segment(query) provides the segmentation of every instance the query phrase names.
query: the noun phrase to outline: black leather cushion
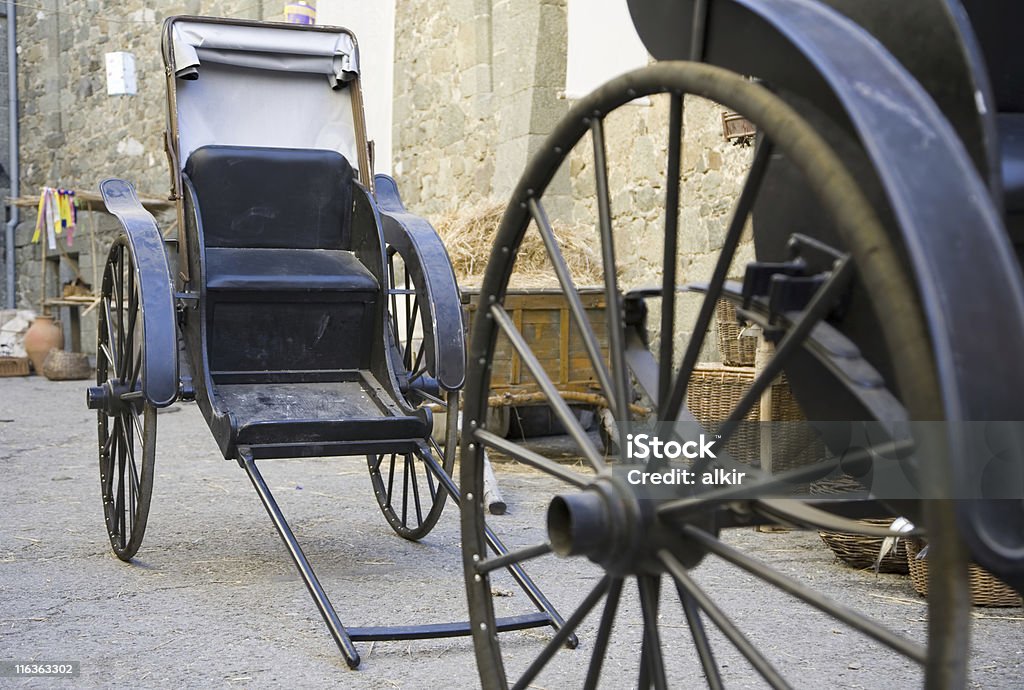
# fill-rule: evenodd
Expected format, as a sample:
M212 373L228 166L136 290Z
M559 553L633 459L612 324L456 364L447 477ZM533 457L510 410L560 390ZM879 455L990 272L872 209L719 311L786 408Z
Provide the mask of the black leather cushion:
M376 293L378 285L374 277L351 252L338 250L308 249L277 249L206 247L207 288L214 290L331 290L349 292L358 291Z
M231 146L204 146L193 152L186 163L185 172L195 187L206 245L212 247L288 248L341 250L349 249L353 170L343 155L335 151Z

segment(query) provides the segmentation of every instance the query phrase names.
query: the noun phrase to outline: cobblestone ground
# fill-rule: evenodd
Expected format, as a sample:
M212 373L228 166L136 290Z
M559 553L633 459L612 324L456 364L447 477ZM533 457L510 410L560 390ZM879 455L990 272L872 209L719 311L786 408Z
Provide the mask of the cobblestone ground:
M160 414L154 499L145 542L132 565L120 562L109 552L100 508L94 416L84 408L84 382L56 383L35 377L0 380L0 507L0 660L80 661L82 675L74 681L0 679L0 687L241 687L466 688L478 685L471 645L466 639L361 644L362 668L352 672L344 665L243 471L221 458L195 406L174 406ZM465 617L456 510L449 509L436 529L420 544L395 537L378 512L361 459L349 459L263 462L262 467L344 622L353 625L453 620ZM743 629L800 687L908 687L921 684L916 668L839 625L721 563L708 561L693 573ZM730 542L915 638L923 635L926 609L905 577L857 572L839 565L815 534L764 534L742 529L729 536ZM974 610L972 684L978 687L1019 687L1024 674L1024 613L1020 609ZM503 463L496 470L511 511L508 518L493 518L499 531L530 517L540 526L551 482L538 474ZM598 579L598 571L585 563L548 558L531 563L531 571L561 610L569 612ZM685 688L700 686L699 670L674 595L666 586L661 621L671 686ZM622 604L632 617L616 627L605 673L608 688L636 687L640 629L635 596L629 592ZM581 648L561 653L532 687L557 688L581 686L597 623L588 619L580 630ZM759 679L722 638L711 636L727 687L761 687ZM505 638L509 666L522 669L550 634L534 630ZM501 608L525 613L530 604L511 582L494 582ZM525 544L540 537L529 530L509 533L509 541Z

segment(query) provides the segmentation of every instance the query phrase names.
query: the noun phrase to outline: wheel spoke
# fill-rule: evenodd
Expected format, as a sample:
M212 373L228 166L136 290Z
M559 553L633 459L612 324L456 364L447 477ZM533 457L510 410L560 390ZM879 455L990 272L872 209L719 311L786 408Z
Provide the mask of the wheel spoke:
M105 326L107 333L107 343L101 344L101 346L109 363L109 367L113 370L115 378L119 367L119 362L115 355L117 342L114 332L114 325L112 319L111 307L109 297L104 297L103 302Z
M673 94L670 98L667 171L665 180L666 190L661 313L661 331L659 361L663 364L659 368L658 395L659 405L659 419L666 419L665 407L670 396L672 365L674 361L674 343L678 247L678 227L681 177L680 171L683 129L684 100L682 94Z
M584 690L595 690L598 682L605 657L615 619L623 585L623 578L609 579L607 596L598 629L584 686Z
M629 374L625 359L624 324L622 303L618 288L617 268L613 234L603 120L596 116L591 123L591 133L593 142L599 227L606 292L606 309L609 338L609 354L612 364L610 368L613 375L612 386L616 417L621 422L627 421L632 417L628 405L630 401Z
M598 450L594 445L576 417L562 397L508 314L500 304L493 304L490 309L495 321L505 334L539 386L545 394L552 409L567 432L574 440L585 458L598 473L605 469L605 464Z
M646 679L651 679L656 690L667 690L667 682L657 620L660 583L660 576L641 575L637 577L643 623L643 641L641 657L641 681L637 687L647 689L651 683Z
M410 370L414 372L410 377L410 380L415 380L427 372L427 365L423 363L424 355L425 357L426 347L421 340L420 348L417 351L416 356Z
M679 586L685 590L738 650L773 688L786 688L790 687L774 667L756 648L749 640L694 581L690 577L680 562L669 551L661 550L657 554Z
M124 335L124 349L122 359L123 370L120 374L121 380L128 380L131 375L130 367L134 367L135 360L134 353L136 343L135 330L138 311L138 304L135 281L135 273L130 263L127 271L128 323Z
M540 233L550 261L568 304L570 312L591 362L599 384L608 400L615 405L610 372L601 352L601 348L575 285L544 208L539 199L531 198L529 204L531 214ZM619 418L613 406L613 414Z
M422 525L423 523L423 515L417 478L416 463L414 456L410 456L410 462L412 466L410 470L411 481L413 494L414 504L417 520L417 526Z
M118 250L117 267L115 273L115 304L117 316L117 329L118 337L112 347L118 354L118 364L116 371L119 379L123 379L123 371L126 365L123 360L126 356L124 349L125 334L124 323L124 258L125 250L122 245Z
M921 664L927 661L927 652L924 648L897 634L855 611L832 601L814 590L729 546L713 536L695 527L685 526L684 532L720 557L761 579L885 645L897 652Z
M691 595L681 586L677 582L676 587L686 616L688 625L710 689L715 690L721 690L723 686L719 670L717 665L701 618L699 609Z
M521 463L528 465L560 479L577 487L582 488L590 483L586 477L558 463L484 429L477 429L474 433L474 438L480 442L514 458Z
M126 447L128 460L127 474L130 481L129 486L133 494L139 489L139 479L138 466L135 454L134 438L130 438ZM143 443L144 436L138 426L135 426L140 443ZM130 412L127 414L134 414Z
M551 546L549 542L544 543L508 552L499 556L480 561L476 566L477 572L483 574L516 563L520 563L547 554L551 552Z
M405 350L405 365L407 371L413 371L414 367L412 357L412 350L415 332L415 327L416 321L419 315L419 301L417 297L413 299L412 313L407 319Z
M605 593L609 585L610 577L606 575L588 595L572 615L565 622L533 661L511 690L524 690L544 667L579 624L593 608Z
M398 316L398 291L394 289L390 293L391 309L390 313L395 347L399 348L401 352L402 361L404 361L404 352L402 345L399 341L401 331ZM395 287L395 277L394 258L396 254L394 248L389 248L388 265L390 284L393 288Z
M120 435L118 447L118 460L116 472L117 481L115 507L115 524L119 545L122 549L126 545L125 532L125 483L127 448L131 443L129 430L123 422L119 425Z
M410 457L407 453L403 458L404 467L402 503L401 521L403 525L408 526L408 510L409 488L410 462Z
M387 497L386 506L391 507L392 505L394 481L394 475L396 460L396 454L392 453L390 456L388 478Z
M437 500L437 487L433 478L433 475L429 468L425 465L425 475L432 504Z
M714 313L716 303L720 295L745 226L763 181L771 156L773 146L771 140L763 139L758 143L752 164L733 212L720 254L715 267L674 383L670 397L662 400L666 403L661 412L661 418L667 421L677 419L685 397L691 373L696 365ZM661 367L666 366L664 359ZM672 366L671 360L666 365Z

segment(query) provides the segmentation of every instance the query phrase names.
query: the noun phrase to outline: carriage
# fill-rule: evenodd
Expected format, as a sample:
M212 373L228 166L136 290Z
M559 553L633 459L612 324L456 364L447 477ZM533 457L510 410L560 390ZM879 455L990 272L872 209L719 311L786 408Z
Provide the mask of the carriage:
M97 410L102 499L111 546L118 557L129 561L143 543L153 486L158 410L179 400L195 400L225 458L236 460L247 474L294 561L329 630L351 668L359 665L358 641L469 635L467 622L345 629L256 464L263 459L366 455L375 498L395 533L418 541L434 528L449 496L459 497L450 476L455 460L459 397L466 369L461 301L447 253L430 223L406 211L392 177L373 174L361 100L359 55L355 37L344 29L175 16L164 24L163 45L168 101L167 147L178 232L166 238L127 181L111 178L100 184L104 202L123 227L105 263L98 331L97 385L88 389L88 407ZM521 577L538 609L506 624L511 629L559 624L558 615L525 575ZM443 429L434 430L433 409L447 412Z
M612 80L573 105L526 167L503 216L480 293L491 318L475 318L469 351L460 483L466 494L480 495L484 449L498 449L558 480L538 529L546 538L509 544L512 553L491 557L485 540L488 518L479 499L463 505L463 561L479 670L484 688L527 687L544 671L567 636L590 625L590 653L580 660L588 689L599 685L614 649L616 666L633 663L640 687L667 688L685 656L711 688L723 687L722 638L772 687L791 686L777 658L778 640L753 640L692 570L704 560L719 560L815 610L920 670L928 688L966 685L969 619L968 562L977 562L1024 591L1024 527L1021 385L1024 381L1024 286L1021 275L1024 163L1024 66L1012 32L1024 19L1019 4L948 0L885 4L852 0L629 0L630 15L655 63ZM678 441L695 441L703 430L686 402L718 299L731 301L744 325L757 327L774 353L730 411L717 420L715 449L721 451L778 376L784 374L822 448L815 461L773 473L755 466L742 485L656 487L634 479L665 472L739 469L731 457L638 463L625 456L606 458L580 425L505 306L508 283L524 235L540 232L620 434L651 427L630 413L631 387L636 384L657 416L654 430ZM853 518L908 517L928 546L928 626L920 641L733 547L728 530L766 524L892 537L896 533ZM602 573L550 641L523 663L492 631L499 605L489 593L494 566L553 557L596 563ZM716 106L757 134L737 196L710 262L683 261L692 221L687 148L708 140L687 136L688 111L705 102ZM583 467L568 468L486 429L487 389L498 333L513 345L586 461ZM623 277L623 234L636 225L630 214L629 144L616 143L616 127L645 130L628 111L640 98L662 109L658 133L662 138L662 213L650 238L657 251L654 285L629 285ZM592 170L593 224L604 262L607 361L577 295L552 230L561 187L554 181L567 164ZM792 488L829 479L854 483L839 495L793 495ZM637 600L642 637L628 661L621 638L636 621Z

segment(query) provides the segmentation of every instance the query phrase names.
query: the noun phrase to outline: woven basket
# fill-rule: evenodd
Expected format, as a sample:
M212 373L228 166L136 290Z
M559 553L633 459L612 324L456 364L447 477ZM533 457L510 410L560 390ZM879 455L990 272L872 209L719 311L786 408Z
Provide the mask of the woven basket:
M823 541L841 561L853 568L862 569L873 568L878 557L884 538L828 531L819 531L819 535ZM879 572L887 573L908 574L908 567L906 545L908 539L899 539L896 545L879 563ZM858 520L862 524L879 527L888 527L896 518Z
M43 363L42 372L49 380L77 380L89 378L92 374L93 370L89 363L89 358L86 353L70 352L55 349L50 351Z
M688 387L687 407L710 433L715 433L754 381L755 373L752 368L704 366L695 368ZM825 447L809 427L794 424L772 429L772 470L776 473L817 461L825 456ZM761 458L760 415L760 404L754 404L740 426L726 444L726 450L736 459L749 464L757 464ZM792 394L784 375L772 385L772 422L798 422L806 419Z
M28 376L30 372L29 365L30 361L28 357L0 357L0 377Z
M988 571L972 563L969 567L969 573L972 604L976 606L989 607L1021 607L1024 602L1017 592ZM928 597L928 558L918 559L917 555L922 547L920 541L910 538L907 542L907 555L910 577L914 588L920 596Z
M741 335L742 329L738 323L734 304L728 300L719 300L716 305L716 313L718 329L718 341L721 358L723 363L728 366L754 366L758 340L756 336Z
M840 560L853 568L862 569L873 568L878 557L884 538L829 531L819 531L819 536ZM863 490L862 485L851 477L845 476L821 480L810 485L809 492L812 496L823 496L845 494ZM907 539L901 538L879 564L878 572L902 574L908 574L906 547ZM863 524L872 526L889 527L897 517L866 519L858 521Z

